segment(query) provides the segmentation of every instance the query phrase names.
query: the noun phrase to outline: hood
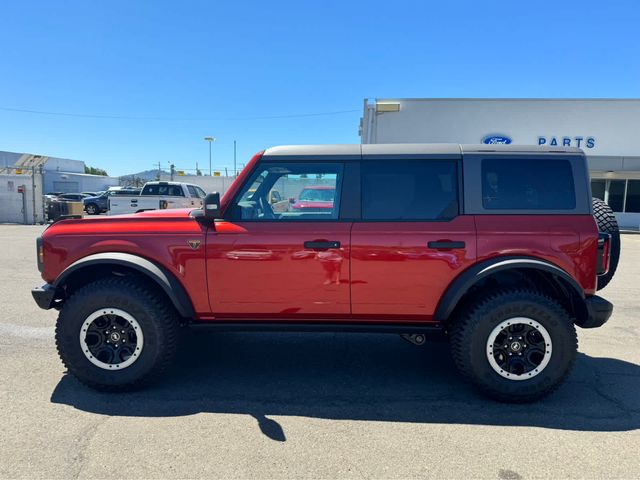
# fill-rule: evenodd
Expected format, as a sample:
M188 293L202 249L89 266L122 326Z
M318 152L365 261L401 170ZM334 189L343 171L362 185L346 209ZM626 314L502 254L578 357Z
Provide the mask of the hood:
M50 225L46 231L46 235L59 234L76 234L107 233L111 231L118 233L163 230L162 224L177 222L196 221L189 217L194 208L187 209L173 209L146 211L138 213L108 216L92 216L79 219L68 219L60 220ZM154 228L154 224L158 226L158 228Z

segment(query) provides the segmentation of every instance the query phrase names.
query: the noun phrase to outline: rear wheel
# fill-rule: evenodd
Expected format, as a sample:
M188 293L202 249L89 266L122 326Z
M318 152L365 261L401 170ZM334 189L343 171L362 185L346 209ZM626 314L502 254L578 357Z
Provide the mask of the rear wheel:
M116 277L93 282L74 293L65 303L58 318L56 329L56 342L61 359L70 372L86 385L99 390L128 390L147 384L157 378L170 362L176 349L176 339L179 320L175 311L162 294L150 287L141 280L123 277Z
M600 231L611 235L610 258L610 264L607 274L598 276L597 279L597 290L604 288L610 282L614 275L619 262L621 247L619 227L613 211L607 203L597 198L593 198L593 214Z
M486 394L499 401L519 403L534 401L553 392L566 378L573 365L577 350L577 339L574 325L566 311L554 300L539 292L531 290L502 290L493 293L475 303L462 312L451 328L450 336L452 355L459 371Z

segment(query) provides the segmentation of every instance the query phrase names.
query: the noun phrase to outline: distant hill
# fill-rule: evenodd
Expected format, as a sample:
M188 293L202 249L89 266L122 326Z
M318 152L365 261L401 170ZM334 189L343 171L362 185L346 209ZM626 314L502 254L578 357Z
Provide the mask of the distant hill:
M141 187L145 183L149 181L154 181L157 179L158 169L153 169L136 173L125 175L119 177L121 185ZM169 172L162 170L162 175L169 175Z

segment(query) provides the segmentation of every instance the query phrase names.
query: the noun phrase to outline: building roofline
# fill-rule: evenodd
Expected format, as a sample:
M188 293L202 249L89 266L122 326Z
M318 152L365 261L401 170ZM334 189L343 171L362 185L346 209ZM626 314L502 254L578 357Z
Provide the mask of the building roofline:
M640 98L623 98L619 97L611 98L600 97L596 98L564 98L542 97L527 97L519 98L509 97L505 98L495 97L484 98L480 97L432 97L434 98L424 97L420 98L416 97L410 97L406 98L402 97L396 98L392 97L386 98L379 98L365 98L365 101L372 100L379 102L410 101L497 101L511 101L515 102L522 101L559 101L568 102L587 101L606 102L610 101L621 102L628 101L635 102L639 102Z

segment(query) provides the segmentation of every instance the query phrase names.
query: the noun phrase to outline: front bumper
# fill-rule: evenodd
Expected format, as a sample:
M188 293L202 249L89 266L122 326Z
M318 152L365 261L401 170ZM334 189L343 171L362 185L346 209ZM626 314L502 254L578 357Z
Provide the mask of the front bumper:
M39 307L43 309L48 309L52 308L56 291L55 287L49 284L46 284L41 287L33 288L31 292L34 299Z
M596 328L605 324L611 316L613 309L613 305L602 297L594 295L585 299L585 302L587 310L587 316L585 320L577 325L583 328Z

